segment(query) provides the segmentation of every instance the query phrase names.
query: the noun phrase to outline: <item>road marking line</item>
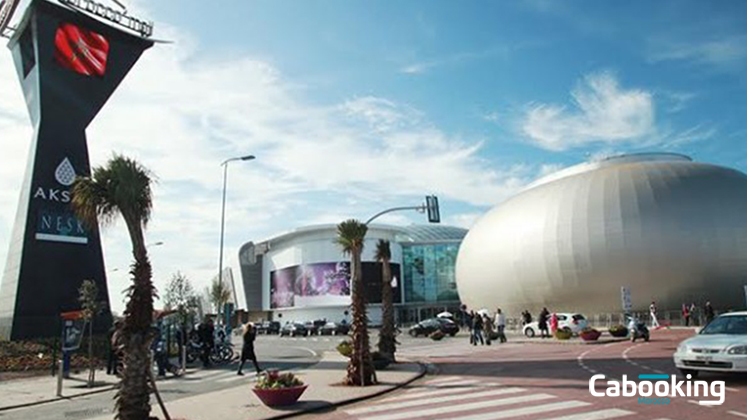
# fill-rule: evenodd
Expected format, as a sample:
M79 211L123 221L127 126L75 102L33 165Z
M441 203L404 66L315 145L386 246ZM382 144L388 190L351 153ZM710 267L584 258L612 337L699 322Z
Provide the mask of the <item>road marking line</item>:
M728 413L738 417L745 418L747 418L747 414L736 411L728 411Z
M542 413L552 411L590 406L591 403L573 400L575 401L560 402L536 406L530 406L498 412L493 412L468 416L462 416L458 418L461 420L495 420L516 417L526 415Z
M605 409L607 410L602 410L584 413L581 413L547 419L545 420L603 420L626 416L630 415L635 414L634 412L620 409ZM661 420L667 420L665 419L658 419Z
M351 414L360 414L419 406L446 402L475 399L483 397L489 397L508 394L513 394L525 391L527 390L523 388L505 388L494 390L474 393L465 395L463 394L432 398L420 399L412 401L398 402L387 404L378 404L374 406L363 407L357 409L347 410L346 413Z
M710 408L714 408L716 406L710 405L703 405L699 403L701 402L694 400L689 400L686 402L701 406L702 407Z
M451 413L456 413L471 410L508 405L555 398L555 396L547 394L535 394L531 395L492 400L434 408L396 413L390 413L374 416L362 418L359 420L398 420ZM587 406L588 403L581 403Z
M463 379L463 377L461 376L448 376L446 377L441 377L426 381L425 383L428 384L435 384L445 382L455 381Z
M725 387L726 390L733 392L739 392L739 390L734 388L729 387Z

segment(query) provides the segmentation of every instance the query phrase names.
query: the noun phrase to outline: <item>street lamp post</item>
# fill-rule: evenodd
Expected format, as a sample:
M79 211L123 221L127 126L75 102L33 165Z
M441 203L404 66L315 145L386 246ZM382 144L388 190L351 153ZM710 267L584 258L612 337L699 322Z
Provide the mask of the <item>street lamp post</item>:
M235 161L247 161L256 159L254 155L246 155L246 156L230 158L222 162L223 170L223 180L222 199L221 222L220 240L219 263L219 269L218 278L220 283L222 284L223 265L224 232L225 234L225 209L226 197L227 175L228 163ZM232 287L234 296L234 300L238 306L238 303L234 281L232 277ZM221 308L218 308L219 315Z

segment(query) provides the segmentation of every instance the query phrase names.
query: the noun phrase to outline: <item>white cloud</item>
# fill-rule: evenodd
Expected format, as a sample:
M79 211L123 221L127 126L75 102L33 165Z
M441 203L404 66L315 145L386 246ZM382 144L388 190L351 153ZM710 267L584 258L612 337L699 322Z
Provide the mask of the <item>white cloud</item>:
M455 226L461 227L466 229L470 229L478 220L478 219L484 215L484 213L472 212L467 213L462 213L449 216L444 219L444 223Z
M164 245L151 249L156 284L162 289L173 272L180 270L193 280L198 291L217 273L222 172L219 163L227 157L255 154L258 160L230 165L226 222L226 265L237 268L237 250L241 244L320 219L336 221L349 217L363 218L391 204L420 202L424 193L436 193L444 200L479 206L495 205L532 179L531 169L521 166L501 168L480 157L482 142L455 138L427 121L420 111L383 97L359 97L328 104L313 103L294 81L287 80L278 69L263 61L234 55L205 57L191 35L159 23L159 37L181 40L177 45L159 45L145 54L88 130L91 163L101 165L114 151L137 158L157 174L154 216L148 232L149 242L164 241ZM0 151L0 261L4 261L32 132L9 55L0 53L0 129L3 134ZM121 223L104 231L104 248L113 306L121 312L120 291L126 287L130 254L128 237Z
M681 42L661 41L653 42L649 56L649 60L653 62L672 61L684 61L711 66L721 69L730 69L741 68L747 58L747 35L735 35L699 42Z
M531 104L521 122L521 132L541 147L552 150L561 150L594 142L611 143L643 139L654 134L656 130L654 105L651 93L640 89L622 89L616 79L609 71L587 75L571 93L574 105L570 106L551 104Z

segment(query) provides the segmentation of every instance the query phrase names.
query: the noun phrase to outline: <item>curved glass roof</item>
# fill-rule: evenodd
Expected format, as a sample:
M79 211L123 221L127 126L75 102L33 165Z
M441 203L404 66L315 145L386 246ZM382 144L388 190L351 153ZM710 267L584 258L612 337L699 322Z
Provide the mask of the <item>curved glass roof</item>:
M462 228L450 226L436 225L412 225L398 228L401 233L396 234L396 241L401 243L404 242L416 242L421 243L451 241L460 241L464 238L468 231Z

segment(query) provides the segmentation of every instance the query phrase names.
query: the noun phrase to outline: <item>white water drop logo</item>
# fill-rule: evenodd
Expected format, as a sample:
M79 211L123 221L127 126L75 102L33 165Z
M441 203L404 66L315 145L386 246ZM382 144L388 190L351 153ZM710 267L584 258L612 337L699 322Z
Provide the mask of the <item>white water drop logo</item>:
M65 186L69 186L73 184L76 178L76 174L74 169L71 163L67 157L57 166L55 173L55 178L61 185Z

